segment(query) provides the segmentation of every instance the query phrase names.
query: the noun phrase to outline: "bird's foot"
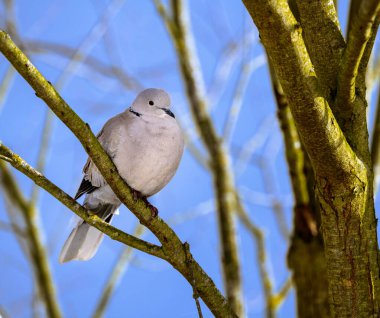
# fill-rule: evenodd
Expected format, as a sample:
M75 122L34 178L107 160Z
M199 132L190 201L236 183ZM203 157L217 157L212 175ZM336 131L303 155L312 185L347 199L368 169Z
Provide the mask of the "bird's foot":
M143 199L147 206L149 208L151 212L151 216L152 218L156 218L158 214L158 209L154 206L145 198L143 198Z
M142 199L148 208L150 209L151 213L151 217L153 218L157 217L158 213L158 209L149 202L146 197L142 195L142 193L134 189L132 189L132 193L134 201L136 201L140 199Z
M143 198L143 195L141 194L142 193L132 188L132 194L134 201L136 201L141 198Z

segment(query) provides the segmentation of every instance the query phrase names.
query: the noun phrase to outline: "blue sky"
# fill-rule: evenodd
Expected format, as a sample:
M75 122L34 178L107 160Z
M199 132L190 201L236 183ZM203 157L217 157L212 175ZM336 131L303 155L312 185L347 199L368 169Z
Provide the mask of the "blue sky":
M255 153L253 159L265 154L274 180L274 189L269 189L257 164L250 162L243 174L236 176L236 182L245 197L244 202L252 219L265 233L268 256L268 266L276 292L287 279L286 254L288 244L280 234L273 210L268 201L269 195L275 195L282 205L289 230L291 226L291 209L292 199L281 136L275 114L275 106L271 90L267 68L264 64L256 70L250 78L230 148L235 169L239 150L254 136L262 136L264 140ZM94 43L89 54L103 63L116 65L138 80L142 87L160 87L168 91L172 98L173 110L189 130L193 128L173 46L160 18L157 14L151 1L125 1L107 28L106 35ZM241 2L219 0L211 4L207 1L190 1L191 17L195 39L207 90L212 91L216 70L227 45L231 43L241 44L244 34L250 34L253 45L238 54L220 97L211 94L212 115L218 131L222 132L236 84L243 56L248 59L260 58L264 53L255 30ZM74 262L63 265L58 264L59 251L70 230L70 221L74 214L42 190L39 205L41 222L61 305L66 317L90 317L106 280L124 246L106 237L97 255L90 262ZM158 207L162 219L169 220L198 210L197 217L173 226L181 239L189 242L195 258L222 290L217 227L213 205L213 192L211 175L186 150L178 172L169 185L150 200ZM137 251L109 306L106 317L193 317L197 315L191 287L170 265ZM20 0L15 2L17 26L22 39L62 45L77 49L97 22L111 1ZM128 107L136 94L136 90L129 90L116 79L100 75L87 67L80 66L64 85L60 92L69 105L97 132L107 119ZM47 108L20 76L16 76L12 86L0 108L0 140L35 166L40 138ZM32 289L31 271L13 235L5 231L0 231L0 304L14 317L31 317ZM45 175L69 194L74 194L81 180L81 171L87 157L79 142L59 120L55 120ZM249 317L264 317L264 302L255 255L255 246L250 235L239 222L238 227L246 306ZM33 62L52 83L56 82L68 61L60 54L30 54ZM130 233L136 225L136 219L125 207L113 224ZM295 313L294 294L292 290L279 311L279 317L293 317ZM26 177L14 172L26 196L31 192L32 184ZM9 63L0 55L0 79L4 76ZM0 199L0 221L8 222L4 202ZM344 17L347 10L345 2L341 1L340 15ZM206 307L202 306L206 318L212 316ZM200 140L195 140L196 145L204 152ZM152 235L146 235L145 240L156 241ZM4 8L0 6L0 19L4 16Z

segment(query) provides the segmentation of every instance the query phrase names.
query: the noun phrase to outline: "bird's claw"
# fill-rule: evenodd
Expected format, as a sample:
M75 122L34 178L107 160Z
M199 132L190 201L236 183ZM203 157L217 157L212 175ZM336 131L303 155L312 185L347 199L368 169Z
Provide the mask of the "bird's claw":
M158 209L149 202L145 196L143 199L147 207L150 209L151 213L151 217L153 218L157 217L158 213Z
M151 216L152 218L156 218L158 214L158 209L152 205L148 202L148 207L151 211Z
M142 198L142 194L138 191L134 189L132 189L132 194L134 201L136 201L141 198Z
M134 201L141 199L145 202L146 206L150 209L151 213L151 217L153 218L157 217L158 213L158 209L149 202L146 197L145 197L138 191L134 189L132 189L132 194Z

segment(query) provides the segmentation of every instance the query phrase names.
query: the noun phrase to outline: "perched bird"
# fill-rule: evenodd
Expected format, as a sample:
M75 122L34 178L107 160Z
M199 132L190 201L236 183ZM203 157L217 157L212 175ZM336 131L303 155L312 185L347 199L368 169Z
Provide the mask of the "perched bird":
M151 88L141 92L134 101L131 107L107 121L97 137L104 149L112 159L121 177L135 190L135 194L144 198L151 196L158 192L169 182L176 172L183 153L184 143L183 136L174 115L170 109L170 97L164 90ZM110 222L121 203L90 158L83 168L84 176L76 195L75 200L85 193L84 207L93 212L107 222ZM59 259L61 263L73 260L88 260L94 256L103 238L103 233L81 220L73 230L63 246ZM157 210L151 206L154 215Z

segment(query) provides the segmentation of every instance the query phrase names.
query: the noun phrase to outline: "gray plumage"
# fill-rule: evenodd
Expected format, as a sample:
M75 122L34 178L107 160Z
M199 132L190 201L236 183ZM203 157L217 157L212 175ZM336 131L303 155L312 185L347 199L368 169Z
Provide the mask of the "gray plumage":
M148 197L160 191L170 180L174 176L182 156L184 144L183 136L173 114L170 110L170 97L165 91L158 89L147 89L139 94L130 108L109 120L98 135L98 139L107 153L111 157L121 176L132 188L140 192L143 196ZM84 206L109 223L121 203L106 182L92 161L89 158L83 170L84 177L76 195L76 199L85 194ZM102 240L103 234L99 231L81 220L73 230L63 247L60 256L61 263L73 260L88 260L94 256Z

